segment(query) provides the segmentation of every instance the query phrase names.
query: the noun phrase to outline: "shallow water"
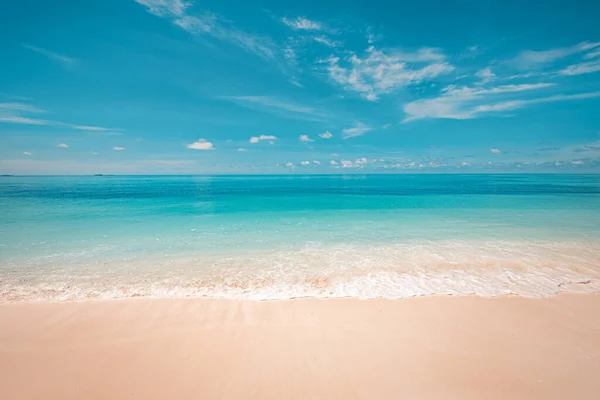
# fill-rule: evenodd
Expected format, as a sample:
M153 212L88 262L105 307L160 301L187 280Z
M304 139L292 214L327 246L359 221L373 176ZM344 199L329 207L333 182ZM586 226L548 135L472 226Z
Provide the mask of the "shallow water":
M305 296L328 297L348 296L397 298L431 294L457 294L549 296L561 291L600 292L600 175L370 175L362 176L294 176L2 177L0 186L0 301L61 300L139 296L169 297L206 296L270 299Z

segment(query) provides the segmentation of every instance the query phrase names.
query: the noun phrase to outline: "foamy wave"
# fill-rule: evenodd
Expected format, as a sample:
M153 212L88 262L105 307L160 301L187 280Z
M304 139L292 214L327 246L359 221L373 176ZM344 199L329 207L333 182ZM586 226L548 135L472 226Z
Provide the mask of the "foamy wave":
M105 264L71 265L58 264L56 259L50 264L33 269L24 269L14 265L3 267L0 283L0 301L9 302L47 300L56 301L135 297L210 297L260 300L305 297L355 297L365 299L379 297L393 299L440 294L496 296L511 294L534 297L552 296L562 291L591 293L600 291L600 242L431 241L373 245L341 245L309 244L301 248L228 256L191 254L109 262Z

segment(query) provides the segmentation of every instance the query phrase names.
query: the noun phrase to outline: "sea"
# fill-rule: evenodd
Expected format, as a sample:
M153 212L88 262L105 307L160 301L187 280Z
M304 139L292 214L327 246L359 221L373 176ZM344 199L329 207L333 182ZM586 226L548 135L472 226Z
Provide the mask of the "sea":
M0 176L0 302L67 301L140 297L207 297L258 300L289 299L303 297L402 298L431 295L458 295L546 297L563 292L600 292L600 175L449 174L443 175L417 174L411 175L136 176Z

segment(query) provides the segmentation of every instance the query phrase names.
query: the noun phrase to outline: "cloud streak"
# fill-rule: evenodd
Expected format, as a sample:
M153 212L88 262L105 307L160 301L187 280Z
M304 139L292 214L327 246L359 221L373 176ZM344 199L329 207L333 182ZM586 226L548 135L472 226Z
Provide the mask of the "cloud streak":
M186 31L192 35L213 37L215 39L231 43L246 51L257 55L264 58L273 58L275 54L274 46L270 39L248 33L236 27L230 22L226 20L208 12L193 15L188 12L192 2L188 2L181 0L133 0L146 7L148 12L161 18L168 20L175 25Z
M43 55L52 60L60 63L64 66L69 67L73 66L76 61L75 59L62 54L56 53L40 47L24 44L23 43L23 47L29 50L39 54Z
M572 55L594 49L600 46L600 42L583 42L573 46L558 48L543 51L523 50L517 57L513 59L511 63L516 66L522 68L530 68L542 66L544 65Z
M328 116L327 115L311 107L300 105L274 97L268 96L227 96L220 99L236 102L239 105L245 107L278 114L281 115L282 113L286 116L298 119L314 120L319 121Z
M0 103L0 123L6 123L30 125L39 125L61 127L66 127L77 130L92 131L100 131L104 132L113 131L119 131L122 129L114 129L95 126L91 126L71 124L58 121L34 118L26 114L36 114L47 113L47 111L24 103Z

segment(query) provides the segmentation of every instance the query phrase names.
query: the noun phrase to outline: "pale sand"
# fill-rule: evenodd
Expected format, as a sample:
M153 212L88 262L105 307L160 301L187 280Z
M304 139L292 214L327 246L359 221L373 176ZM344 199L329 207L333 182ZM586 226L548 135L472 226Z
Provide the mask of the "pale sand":
M0 306L0 399L400 399L600 399L600 295L562 295L551 299L452 297L430 297L394 301L386 300L363 301L352 299L256 302L200 299L123 300L76 303L10 304Z

